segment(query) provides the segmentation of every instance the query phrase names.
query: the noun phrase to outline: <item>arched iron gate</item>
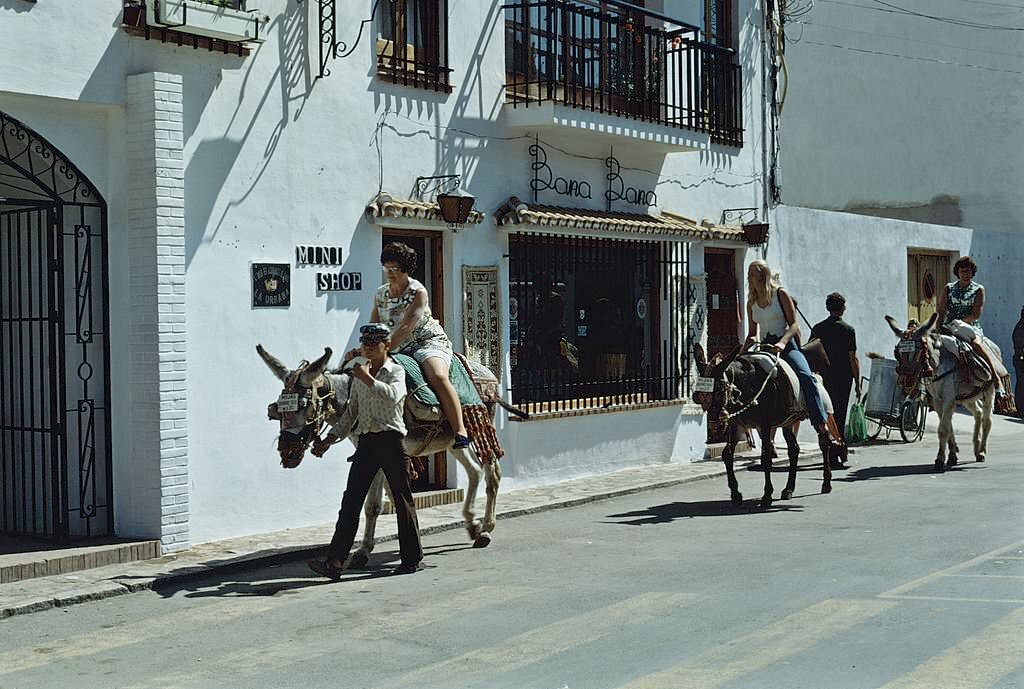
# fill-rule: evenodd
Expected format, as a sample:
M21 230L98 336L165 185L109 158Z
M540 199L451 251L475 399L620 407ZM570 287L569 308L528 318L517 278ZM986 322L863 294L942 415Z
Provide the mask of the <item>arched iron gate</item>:
M63 542L113 534L108 317L107 244L107 211L105 201L75 166L43 138L17 120L0 111L0 532L8 535L46 538Z

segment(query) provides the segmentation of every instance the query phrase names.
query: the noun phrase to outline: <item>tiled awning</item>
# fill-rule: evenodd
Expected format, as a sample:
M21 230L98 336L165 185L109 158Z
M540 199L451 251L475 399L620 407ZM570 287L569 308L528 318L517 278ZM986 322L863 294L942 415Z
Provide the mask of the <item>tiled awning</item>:
M379 222L388 218L436 224L446 224L441 214L438 204L418 200L395 198L386 193L382 193L373 198L366 207L365 212L370 222ZM485 214L476 210L472 210L469 215L466 224L479 224L484 220Z
M625 233L654 236L665 238L744 241L742 229L737 226L716 225L706 222L700 223L681 215L666 212L656 216L636 213L620 213L586 209L539 205L529 205L520 202L507 204L496 216L498 226L519 226L605 233Z

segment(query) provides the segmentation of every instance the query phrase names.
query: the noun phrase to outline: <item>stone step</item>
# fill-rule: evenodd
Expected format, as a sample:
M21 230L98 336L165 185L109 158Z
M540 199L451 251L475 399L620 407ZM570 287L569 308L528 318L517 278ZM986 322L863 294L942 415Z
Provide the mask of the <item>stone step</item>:
M27 579L63 574L110 565L137 561L160 557L161 549L159 540L148 540L144 541L125 541L76 547L58 548L28 552L13 552L0 554L0 584L14 582Z
M417 509L423 509L443 505L463 502L465 498L464 490L461 488L447 489L414 493L414 502ZM394 508L385 495L383 510L382 514L390 514L394 513Z

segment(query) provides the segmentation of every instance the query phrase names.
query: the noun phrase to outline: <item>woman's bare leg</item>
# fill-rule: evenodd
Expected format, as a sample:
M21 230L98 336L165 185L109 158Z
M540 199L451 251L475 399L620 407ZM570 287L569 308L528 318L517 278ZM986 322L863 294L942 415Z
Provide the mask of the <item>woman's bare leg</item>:
M437 396L445 417L449 422L454 432L465 437L467 433L463 418L461 404L457 394L449 379L449 366L441 357L431 357L421 362L421 367L431 387Z

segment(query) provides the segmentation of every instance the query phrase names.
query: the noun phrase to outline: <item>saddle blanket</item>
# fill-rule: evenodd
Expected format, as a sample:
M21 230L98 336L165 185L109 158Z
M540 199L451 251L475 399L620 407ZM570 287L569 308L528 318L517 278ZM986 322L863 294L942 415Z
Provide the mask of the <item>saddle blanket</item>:
M943 348L936 376L942 375L959 365L959 353L966 352L974 363L973 365L981 370L980 379L986 381L990 378L987 368L968 343L957 337L943 334L938 336ZM995 366L997 375L1001 378L1010 375L1003 362L1001 351L997 344L985 336L981 338L983 345L987 348Z
M784 359L779 358L778 362L780 371L785 375L794 394L799 409L806 410L807 406L803 391L799 383L799 379L794 369ZM834 406L823 384L820 374L814 373L813 376L827 414L834 414ZM774 356L765 353L756 352L745 355L758 358L767 363L774 361Z
M439 407L439 401L435 393L429 386L419 364L410 356L399 354L392 354L393 358L405 369L407 390L419 402L426 406ZM473 382L468 373L458 360L453 360L449 372L449 379L457 393L463 407L478 405L484 405Z

